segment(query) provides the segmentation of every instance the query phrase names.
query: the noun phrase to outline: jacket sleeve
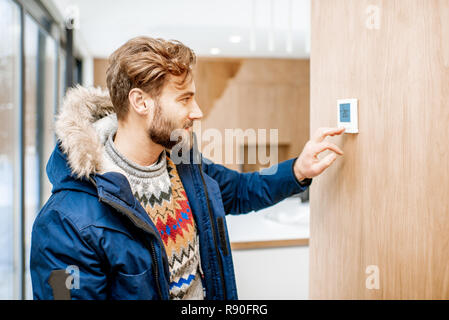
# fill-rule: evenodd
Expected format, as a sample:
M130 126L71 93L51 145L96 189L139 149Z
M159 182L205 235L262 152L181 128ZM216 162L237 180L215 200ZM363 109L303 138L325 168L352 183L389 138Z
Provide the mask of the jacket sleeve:
M311 183L311 179L305 186L300 185L293 172L293 165L296 158L284 161L258 172L242 173L227 168L222 165L213 163L210 159L203 158L203 168L204 172L216 180L219 185L226 214L237 214L246 213L259 210L273 205L290 196L305 191Z
M57 211L53 210L47 210L39 214L33 226L30 262L30 269L32 281L34 299L57 300L74 299L106 299L106 276L102 269L99 256L81 235L82 231L78 230L69 219Z

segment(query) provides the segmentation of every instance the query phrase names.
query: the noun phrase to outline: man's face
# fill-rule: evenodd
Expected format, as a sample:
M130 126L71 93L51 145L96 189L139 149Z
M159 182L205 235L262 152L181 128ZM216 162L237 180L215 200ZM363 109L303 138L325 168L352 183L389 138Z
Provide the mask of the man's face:
M192 145L192 128L194 120L200 120L203 115L195 99L195 84L192 78L188 79L185 83L181 84L184 75L179 76L170 76L159 97L154 102L154 115L148 129L148 134L151 140L156 143L161 145L165 148L170 149L175 145L179 143L190 148Z

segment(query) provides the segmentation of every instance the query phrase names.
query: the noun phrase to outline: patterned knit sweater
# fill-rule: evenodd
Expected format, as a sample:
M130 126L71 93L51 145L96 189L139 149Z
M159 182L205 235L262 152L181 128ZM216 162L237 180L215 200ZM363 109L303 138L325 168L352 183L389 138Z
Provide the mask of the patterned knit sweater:
M170 274L170 299L204 299L204 292L201 279L201 270L198 235L189 202L175 166L164 150L159 157L157 162L149 166L141 166L125 158L116 148L113 141L116 132L112 132L106 141L104 154L105 158L116 171L125 175L129 181L133 194L139 201L155 225L163 241L168 258Z

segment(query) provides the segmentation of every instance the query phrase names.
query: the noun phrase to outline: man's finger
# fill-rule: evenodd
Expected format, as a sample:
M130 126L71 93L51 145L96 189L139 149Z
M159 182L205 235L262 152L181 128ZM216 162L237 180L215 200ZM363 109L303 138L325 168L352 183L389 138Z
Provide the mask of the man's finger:
M332 143L325 141L322 142L316 145L315 154L314 154L315 156L322 152L326 150L330 150L340 155L343 155L344 153L338 146Z
M317 142L321 142L328 136L332 136L342 134L345 130L345 128L327 128L323 127L318 129L315 134L313 140Z
M337 156L337 154L335 153L331 153L325 157L318 162L319 163L314 164L314 171L318 173L316 174L320 174L326 169L336 160Z

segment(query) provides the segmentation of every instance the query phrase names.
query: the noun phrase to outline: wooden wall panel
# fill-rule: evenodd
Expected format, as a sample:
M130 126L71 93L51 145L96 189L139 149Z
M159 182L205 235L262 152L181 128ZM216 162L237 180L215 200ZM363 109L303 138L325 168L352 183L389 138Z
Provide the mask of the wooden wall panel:
M98 86L103 88L107 88L106 77L106 73L108 66L108 59L99 58L95 58L94 61L94 86L96 87Z
M202 131L212 128L219 130L224 135L224 129L239 128L243 130L250 129L266 129L268 137L270 129L278 129L278 144L287 145L286 159L298 156L309 137L309 59L240 59L239 67L234 76L227 81L227 85L220 97L216 99L211 107L207 107L208 113L202 121L201 126ZM197 81L197 91L202 94L201 80ZM224 164L234 169L241 169L237 164ZM227 63L225 59L219 59L219 63ZM215 162L221 162L220 159L211 157ZM198 64L204 63L200 58ZM231 59L234 63L236 59Z
M240 68L242 63L242 59L220 58L198 58L194 69L195 83L197 92L196 97L197 102L201 108L205 119L214 106L217 100L221 98L230 81L235 77Z
M311 132L322 126L335 126L337 122L336 99L347 98L359 98L359 135L348 134L328 139L342 147L345 153L322 175L315 179L311 189L310 299L449 299L449 143L449 70L447 57L449 0L407 0L313 0L312 5L311 101ZM380 289L366 289L366 270L368 265L379 266ZM380 14L379 29L367 27L369 5L377 6Z

